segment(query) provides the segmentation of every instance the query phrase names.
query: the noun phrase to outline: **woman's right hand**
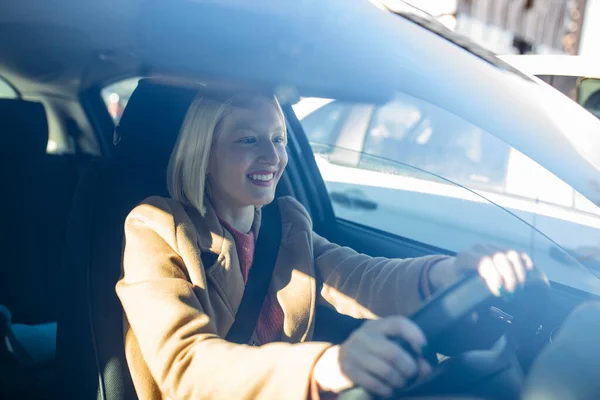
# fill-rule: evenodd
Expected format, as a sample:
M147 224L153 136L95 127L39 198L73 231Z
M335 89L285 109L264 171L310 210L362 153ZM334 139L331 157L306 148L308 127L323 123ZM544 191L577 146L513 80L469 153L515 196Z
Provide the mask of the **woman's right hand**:
M399 337L405 340L414 350L420 356L422 347L426 344L426 340L420 328L409 319L401 316L395 316L376 320L367 321L348 338L342 345L333 346L324 352L315 365L313 372L313 376L318 385L320 390L338 393L354 386L359 386L374 394L381 396L390 396L394 390L404 386L418 376L425 376L431 372L431 368L425 360L421 358L415 360L412 355L394 342L390 337Z

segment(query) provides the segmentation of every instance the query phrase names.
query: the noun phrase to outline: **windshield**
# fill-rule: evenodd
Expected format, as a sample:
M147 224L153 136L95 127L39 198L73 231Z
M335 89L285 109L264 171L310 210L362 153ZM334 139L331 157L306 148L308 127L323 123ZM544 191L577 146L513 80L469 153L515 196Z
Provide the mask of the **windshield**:
M394 100L382 105L346 102L332 99L303 98L293 107L311 144L338 217L455 253L479 243L490 243L529 252L552 281L600 295L600 282L595 275L600 275L600 209L570 186L535 161L500 139L447 111L420 99L399 93ZM356 210L356 204L372 204L368 209Z
M511 72L527 80L532 80L528 76L502 59L497 57L494 53L462 35L451 30L427 13L401 0L381 0L384 7L391 12L415 23L440 36L486 61L495 66Z

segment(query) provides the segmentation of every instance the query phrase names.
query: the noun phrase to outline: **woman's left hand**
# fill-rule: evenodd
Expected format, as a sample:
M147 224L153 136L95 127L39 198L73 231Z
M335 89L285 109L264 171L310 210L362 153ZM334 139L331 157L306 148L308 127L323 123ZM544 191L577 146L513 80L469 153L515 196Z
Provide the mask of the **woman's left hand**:
M514 250L506 250L490 245L478 245L469 250L459 253L455 257L440 261L432 267L429 273L429 281L435 290L451 285L467 273L477 271L484 280L492 293L497 296L502 296L507 293L512 293L518 288L524 285L528 271L534 268L533 262L528 254L518 252Z

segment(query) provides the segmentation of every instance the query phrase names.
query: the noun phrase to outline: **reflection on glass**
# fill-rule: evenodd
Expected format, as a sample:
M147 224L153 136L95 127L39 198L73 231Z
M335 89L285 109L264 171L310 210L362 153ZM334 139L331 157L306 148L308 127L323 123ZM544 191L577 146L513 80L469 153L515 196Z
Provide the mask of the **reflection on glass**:
M600 208L582 196L569 185L528 157L494 136L450 113L426 102L406 95L399 95L394 101L381 105L356 104L328 99L303 99L293 107L303 111L300 120L313 147L319 167L330 193L338 217L441 248L454 251L463 250L476 243L486 242L529 251L553 280L600 294L599 281L589 270L600 275Z
M502 208L473 191L440 177L410 166L361 153L361 163L354 168L331 162L332 147L323 145L314 145L314 150L318 165L325 181L338 217L344 219L436 247L456 252L465 250L479 243L486 243L529 253L534 261L553 281L600 294L600 280L583 266L598 267L570 251L564 250L534 226L537 217L533 214ZM354 159L353 151L337 148L335 160L347 157ZM376 207L360 207L360 204L376 203ZM563 222L561 229L568 228ZM343 204L335 199L344 199Z

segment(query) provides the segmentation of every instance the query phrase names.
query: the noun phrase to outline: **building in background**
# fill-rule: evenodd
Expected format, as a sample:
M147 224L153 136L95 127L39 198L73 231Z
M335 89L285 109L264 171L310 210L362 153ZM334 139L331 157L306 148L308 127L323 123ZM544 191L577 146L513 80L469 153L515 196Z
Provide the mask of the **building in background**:
M436 1L426 0L407 0L413 5L433 15L450 28L462 34L498 54L562 54L591 56L600 58L600 50L598 44L600 37L600 0L440 0Z

